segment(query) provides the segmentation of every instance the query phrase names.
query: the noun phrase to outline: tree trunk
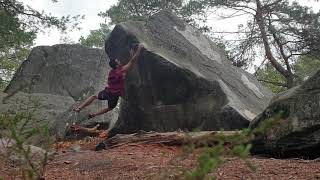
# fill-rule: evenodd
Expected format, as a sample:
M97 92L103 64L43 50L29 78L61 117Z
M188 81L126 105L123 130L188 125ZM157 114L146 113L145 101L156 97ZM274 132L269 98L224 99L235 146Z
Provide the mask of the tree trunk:
M291 75L287 77L285 77L287 82L287 85L286 85L288 89L294 87L295 85L294 76L292 73L288 75Z
M264 20L263 13L264 9L263 8L260 0L256 0L257 9L255 17L256 20L260 31L261 33L262 38L267 59L271 62L272 66L282 75L285 77L287 82L286 85L287 88L290 88L294 86L294 76L290 69L289 65L288 67L289 69L287 70L279 63L273 55L268 39L265 25Z

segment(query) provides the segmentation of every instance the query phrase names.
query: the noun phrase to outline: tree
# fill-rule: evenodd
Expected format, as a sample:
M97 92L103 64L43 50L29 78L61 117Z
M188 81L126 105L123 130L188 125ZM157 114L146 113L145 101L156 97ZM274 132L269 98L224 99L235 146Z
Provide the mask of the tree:
M18 18L18 14L10 11L10 6L14 2L0 1L0 22L1 20L0 27L0 76L2 80L1 82L2 88L5 86L12 75L13 71L17 68L21 61L21 56L26 56L26 52L32 44L32 42L35 38L35 33L31 31L25 31L26 27L21 24Z
M286 79L274 68L273 67L271 63L269 63L263 67L256 72L255 75L260 82L265 86L269 88L272 92L277 93L279 93L285 91L286 89L285 82L286 84Z
M189 10L191 9L191 5L182 0L121 0L115 5L114 5L105 12L98 14L103 17L110 18L112 24L118 24L118 23L130 20L145 20L149 17L158 12L165 9L168 9L174 12L184 19L190 19L192 14ZM197 15L201 14L199 11ZM199 9L201 8L197 8L197 10Z
M76 16L72 17L68 16L64 16L60 18L49 15L43 12L40 12L16 0L0 0L0 69L0 73L1 81L2 85L9 81L15 71L22 61L26 58L29 53L30 49L37 34L40 30L41 32L43 28L48 28L55 27L64 32L69 28L73 29L77 27L79 23L79 19L84 17ZM56 2L56 0L51 1Z
M1 50L0 59L0 91L4 90L7 84L9 83L15 72L23 60L25 60L28 55L29 55L30 51L30 48L31 42L30 45L21 46L17 46L12 48L4 48Z
M117 4L112 6L104 12L99 13L99 16L111 20L110 25L102 24L100 29L94 30L91 31L87 38L81 37L79 40L80 44L90 47L103 47L105 38L110 31L111 33L110 26L126 21L131 20L145 20L149 17L158 12L162 10L168 9L174 12L190 24L198 28L203 31L209 31L208 27L205 25L199 26L200 21L202 24L206 22L206 15L205 10L197 6L200 5L192 1L178 0L119 0Z
M111 19L111 23L114 24L130 20L145 20L154 14L159 12L163 10L169 10L177 14L180 18L184 19L188 23L196 27L202 31L210 31L206 25L199 25L205 23L207 19L206 9L203 4L195 3L195 1L189 0L119 0L118 4L113 6L105 12L99 14L100 16Z
M279 93L286 90L286 88L285 84L286 80L279 72L274 69L270 63L269 63L263 67L256 72L255 74L259 81L261 81L265 86L269 88L275 93ZM296 80L299 84L306 80L319 70L320 70L320 60L308 55L304 55L306 56L300 56L298 60L292 65L292 68L296 77Z
M81 44L87 47L91 47L100 48L104 47L104 42L107 36L111 31L110 26L107 24L100 24L100 29L95 30L91 30L89 35L85 38L82 35L79 40L80 44Z
M293 62L301 55L309 54L315 57L320 57L320 44L318 43L320 39L320 13L314 13L310 8L301 6L296 2L289 4L288 0L268 0L270 1L261 0L205 0L192 1L197 4L197 7L204 9L212 8L233 10L231 17L245 14L250 18L246 25L240 25L238 34L239 34L239 44L234 48L232 56L234 57L235 61L252 61L256 59L258 54L264 51L265 56L275 70L281 74L285 79L285 87L288 88L293 87L297 78L294 73L292 66Z
M295 71L295 74L300 83L306 80L314 74L319 70L320 70L320 59L316 59L312 56L308 55L304 56L300 56L298 60L293 66L293 70Z

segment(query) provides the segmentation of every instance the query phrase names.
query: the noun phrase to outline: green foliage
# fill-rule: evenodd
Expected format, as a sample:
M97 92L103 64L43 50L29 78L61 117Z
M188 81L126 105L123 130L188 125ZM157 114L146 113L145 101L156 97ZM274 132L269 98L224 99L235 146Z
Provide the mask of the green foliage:
M207 19L207 15L205 11L198 6L198 4L193 1L177 0L165 0L167 1L159 0L120 0L117 4L112 6L104 12L99 13L99 17L100 16L111 20L111 24L117 24L125 21L132 20L146 20L151 16L163 10L169 10L176 13L179 17L183 19L190 24L204 31L208 31L209 30L207 26L200 26L200 24L204 24Z
M23 47L19 47L7 49L3 49L3 51L1 55L0 56L0 91L3 91L8 84L12 77L19 67L22 62L26 59L30 52L30 46L27 46Z
M263 134L267 133L270 129L282 119L283 119L285 115L286 117L286 112L282 111L281 111L277 114L276 114L272 117L266 120L261 122L258 127L253 130L253 134Z
M293 66L294 72L295 70L295 74L297 77L299 82L301 82L307 79L315 73L320 69L320 59L317 59L311 56L301 56L298 60Z
M290 4L288 0L277 1L279 0L262 1L264 0L249 1L235 0L230 1L214 0L192 0L196 5L194 7L204 10L218 9L223 10L227 9L230 10L230 16L226 15L229 18L245 15L248 19L247 24L238 24L238 32L234 33L238 36L238 41L231 42L230 52L230 56L236 63L240 62L245 65L244 61L249 63L255 61L261 52L265 52L266 58L285 80L286 87L289 88L295 84L293 82L296 77L292 69L292 65L300 55L310 54L315 57L320 57L320 47L319 43L320 37L320 12L313 12L310 8L299 5L297 1Z
M50 147L52 141L49 134L49 130L47 124L41 124L38 122L44 122L36 120L34 116L35 112L39 105L36 101L32 101L34 102L34 106L26 109L19 112L9 112L0 114L0 138L6 138L14 144L10 147L11 153L14 152L23 159L22 170L21 168L24 179L39 179L44 176L45 168L48 158L48 150ZM39 137L42 139L40 139L42 147L45 151L43 155L34 159L31 149L26 143L30 142Z
M0 66L0 76L2 80L1 83L1 92L7 84L8 80L10 80L13 74L20 64L26 57L28 54L29 49L32 43L35 38L35 33L31 31L25 31L26 27L22 26L17 16L19 15L13 16L8 13L0 7Z
M248 138L251 134L245 130L232 136L227 136L223 135L223 131L216 136L218 143L212 147L205 147L200 155L198 159L198 167L193 171L186 174L187 179L204 179L207 175L209 173L217 168L224 163L224 156L235 156L244 159L247 163L246 159L250 154L251 144L247 143ZM250 167L254 167L251 164Z
M207 26L199 26L199 23L206 23L206 13L196 6L198 5L191 1L190 3L182 0L168 0L164 1L158 0L120 0L117 4L112 6L104 12L99 13L99 17L100 16L109 20L110 19L111 21L109 25L105 24L100 24L100 29L92 30L87 38L81 37L79 40L80 44L89 47L97 47L102 48L104 45L104 41L107 36L111 31L110 26L126 21L130 20L134 20L138 21L147 19L154 14L162 10L168 9L174 12L179 16L184 19L190 24L195 26L204 31L208 31Z
M7 47L21 46L25 46L26 45L31 44L35 37L35 33L32 31L26 31L26 26L21 25L21 23L18 17L18 14L9 14L5 9L1 8L0 9L0 23L1 21L0 28L0 48L1 52Z
M164 1L158 0L121 0L115 5L111 6L106 12L98 14L101 16L106 18L110 18L112 24L118 24L118 23L130 20L144 20L148 18L150 16L160 11L165 9L169 9L176 12L180 12L183 6L183 1L181 0L168 0Z
M87 47L103 48L104 47L104 43L106 38L111 31L110 26L107 24L100 24L100 29L95 30L91 30L89 35L85 38L82 35L81 38L79 40L80 44L81 44Z
M253 146L249 143L254 139L255 135L265 134L276 124L284 117L284 112L280 112L272 117L260 123L258 127L254 129L244 129L241 131L230 136L225 135L223 131L216 135L215 137L218 143L211 147L206 146L203 150L198 159L198 165L195 170L186 173L186 179L192 179L201 180L206 178L209 173L215 170L225 162L224 159L226 157L238 157L242 159L251 170L255 171L256 167L247 159L250 155L250 150ZM215 177L212 178L215 179Z
M196 170L192 172L187 173L186 177L188 177L185 179L204 179L208 173L215 169L224 162L223 161L221 158L221 155L224 149L222 144L219 143L218 145L212 148L206 148L204 152L202 153L198 159L198 162L199 164Z
M271 64L267 64L266 66L258 70L255 75L256 75L257 79L265 86L269 88L272 92L277 93L279 93L284 91L288 88L285 87L286 81L284 77L277 71L273 68Z
M267 64L267 65L257 71L255 75L260 82L270 89L275 93L279 93L285 91L286 89L286 79L278 72L273 68L271 64ZM296 85L300 84L304 81L306 80L320 69L320 60L315 58L314 57L309 55L304 55L306 56L300 56L298 60L292 65L292 70L293 68L296 77L295 82Z
M0 91L3 92L6 87L8 83L8 82L5 81L0 78Z
M18 67L27 57L34 40L35 40L36 36L39 31L43 31L43 28L48 28L55 27L63 32L64 32L68 29L72 29L77 28L80 18L84 18L78 15L73 17L68 16L64 16L60 18L51 15L44 12L40 12L26 5L19 1L15 0L4 0L0 2L0 70L0 78L6 82L10 80L13 74ZM1 86L7 85L2 81ZM55 0L51 1L54 2L58 2Z
M132 1L126 0L120 0L117 4L113 6L105 12L99 14L101 17L110 18L112 24L116 24L128 20L144 20L155 13L165 9L170 9L191 24L205 31L211 31L207 26L202 27L198 24L205 24L207 20L207 13L217 10L230 10L230 16L224 15L222 16L229 18L245 15L249 18L246 24L239 24L236 34L239 40L225 43L223 45L224 49L228 49L228 57L237 67L248 67L249 64L254 61L265 51L270 65L264 69L270 77L262 80L273 82L275 83L263 82L275 92L280 92L295 85L294 81L300 81L294 73L293 65L299 56L307 54L314 57L320 57L320 47L319 43L320 37L320 12L314 12L309 8L300 5L296 2L291 3L287 0L280 1L276 0L266 1L259 0L255 1L249 1L235 0L231 1L211 0L192 0L188 1L178 0L161 1L137 0ZM221 39L220 33L218 37L214 36L215 39ZM224 48L226 44L229 48ZM271 76L271 72L276 72Z
M1 32L4 31L10 27L13 32L7 32L10 33L14 33L10 35L15 35L21 33L30 33L32 36L43 28L55 27L62 31L66 31L69 28L76 28L80 22L78 20L84 17L79 15L73 17L67 16L63 16L60 18L51 15L44 12L40 12L34 9L29 6L27 6L21 2L16 0L5 0L0 2L1 19L4 18L8 20L14 20L14 24L11 26L7 23L1 26ZM2 37L9 39L13 36L4 36ZM56 0L52 2L57 2ZM14 41L15 43L18 41ZM5 21L6 22L10 21Z

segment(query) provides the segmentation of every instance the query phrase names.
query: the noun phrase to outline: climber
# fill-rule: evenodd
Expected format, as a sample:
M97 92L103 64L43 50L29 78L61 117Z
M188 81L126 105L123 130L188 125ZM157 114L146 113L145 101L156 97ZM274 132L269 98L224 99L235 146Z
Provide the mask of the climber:
M101 110L95 113L91 113L88 115L88 119L94 118L96 116L106 113L115 108L118 102L119 96L123 96L124 94L124 84L127 72L131 69L131 68L137 61L139 57L141 50L145 47L141 44L135 43L130 45L130 57L131 57L128 63L124 65L122 65L118 59L112 60L110 60L109 64L112 69L109 73L108 78L108 82L106 88L101 91L96 95L93 95L88 98L77 107L75 107L72 111L79 112L84 108L89 105L95 100L97 99L102 100L108 100L108 107Z

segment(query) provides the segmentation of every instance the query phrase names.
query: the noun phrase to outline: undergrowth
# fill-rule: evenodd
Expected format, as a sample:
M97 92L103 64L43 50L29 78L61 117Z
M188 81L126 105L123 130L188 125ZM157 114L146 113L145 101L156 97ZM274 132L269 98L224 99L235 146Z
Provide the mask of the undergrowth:
M2 139L2 146L8 148L7 155L3 155L7 158L13 154L15 156L20 160L19 165L22 175L24 179L43 179L46 165L48 160L48 151L52 142L49 133L48 127L44 120L36 118L35 114L40 105L37 100L30 100L25 102L33 102L28 104L23 103L16 109L20 109L18 111L12 110L0 114L0 139ZM32 150L32 146L28 145L28 144L34 142L38 142L42 149L41 153L35 154Z
M250 142L254 139L255 136L267 133L269 130L283 118L284 114L285 113L281 112L276 115L260 123L258 127L254 129L244 129L232 135L225 135L223 130L219 132L215 137L216 144L210 146L206 144L198 158L198 165L194 170L186 172L185 177L186 179L191 180L216 179L216 177L208 177L208 174L218 169L225 161L225 157L237 157L244 161L249 168L254 171L256 170L255 166L248 160L252 146ZM188 153L191 153L195 147L194 145L189 145L187 149Z

